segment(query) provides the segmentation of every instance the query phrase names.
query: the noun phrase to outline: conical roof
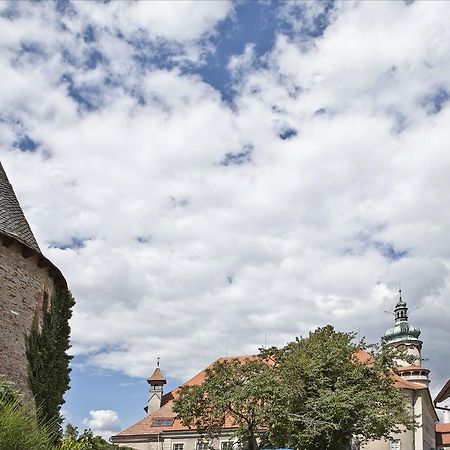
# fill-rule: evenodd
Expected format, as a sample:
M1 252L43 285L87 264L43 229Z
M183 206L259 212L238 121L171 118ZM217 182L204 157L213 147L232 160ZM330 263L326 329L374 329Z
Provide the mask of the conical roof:
M40 249L22 210L12 187L0 162L0 233L3 233L12 237L36 251L40 252Z
M159 367L157 367L151 376L147 380L149 384L166 384L166 380L162 374L162 373Z

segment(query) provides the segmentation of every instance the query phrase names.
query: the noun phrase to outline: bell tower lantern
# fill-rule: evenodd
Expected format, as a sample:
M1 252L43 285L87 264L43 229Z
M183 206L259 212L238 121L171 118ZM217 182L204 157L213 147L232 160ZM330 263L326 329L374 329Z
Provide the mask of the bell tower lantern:
M167 382L160 370L159 365L159 359L158 357L157 366L153 373L147 380L149 387L149 396L146 408L144 408L149 415L153 413L158 410L161 406L162 399L163 395L163 387Z

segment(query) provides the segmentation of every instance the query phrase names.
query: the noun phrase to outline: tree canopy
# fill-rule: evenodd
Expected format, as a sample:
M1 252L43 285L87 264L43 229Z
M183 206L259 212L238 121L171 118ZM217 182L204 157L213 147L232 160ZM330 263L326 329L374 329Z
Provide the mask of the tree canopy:
M201 430L208 438L215 438L223 427L238 426L236 436L241 440L245 441L251 450L260 448L270 443L272 429L270 425L275 426L276 421L280 421L279 415L284 413L284 409L278 401L285 386L275 380L277 374L263 358L253 358L242 361L236 360L221 361L215 364L211 369L207 369L205 382L199 386L184 386L180 388L179 396L174 403L174 409L185 425Z
M220 361L207 371L203 385L182 387L173 408L184 425L197 429L210 439L218 436L223 428L232 424L236 429L236 436L248 449L287 447L309 450L322 449L336 450L345 449L354 437L361 442L386 437L404 427L410 430L414 425L414 419L406 404L405 396L394 385L393 374L395 370L394 354L388 348L368 347L363 341L355 343L355 333L336 332L331 325L318 329L303 338L299 338L283 347L263 350L258 357L245 360L228 360Z

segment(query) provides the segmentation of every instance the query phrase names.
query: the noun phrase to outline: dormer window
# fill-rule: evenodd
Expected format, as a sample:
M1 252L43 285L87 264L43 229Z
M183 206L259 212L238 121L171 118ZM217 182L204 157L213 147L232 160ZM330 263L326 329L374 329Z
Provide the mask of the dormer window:
M152 422L152 427L168 427L172 425L174 421L174 419L172 418L154 418Z

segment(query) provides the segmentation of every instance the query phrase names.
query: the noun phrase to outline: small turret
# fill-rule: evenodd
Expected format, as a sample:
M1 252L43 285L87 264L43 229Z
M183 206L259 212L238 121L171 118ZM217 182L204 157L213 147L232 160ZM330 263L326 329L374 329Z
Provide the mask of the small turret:
M159 357L157 361L157 366L153 373L147 380L149 387L149 397L146 408L143 408L146 410L147 414L151 414L158 410L161 406L162 399L163 395L163 387L167 382L160 370L159 365Z

